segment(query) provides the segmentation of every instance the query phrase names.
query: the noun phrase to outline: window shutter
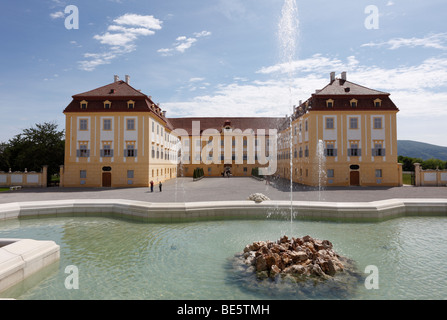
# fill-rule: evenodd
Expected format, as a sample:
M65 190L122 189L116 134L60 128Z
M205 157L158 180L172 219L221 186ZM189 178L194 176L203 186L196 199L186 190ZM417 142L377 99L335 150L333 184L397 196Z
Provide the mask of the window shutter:
M137 157L137 149L135 149L134 152L134 157Z
M100 157L104 157L105 152L104 151L102 148L100 151Z
M334 154L333 152L333 154L335 157L338 156L338 149L333 149Z
M124 157L127 157L128 156L127 151L127 149L124 149Z
M76 157L80 157L80 150L78 150L80 149L76 150Z

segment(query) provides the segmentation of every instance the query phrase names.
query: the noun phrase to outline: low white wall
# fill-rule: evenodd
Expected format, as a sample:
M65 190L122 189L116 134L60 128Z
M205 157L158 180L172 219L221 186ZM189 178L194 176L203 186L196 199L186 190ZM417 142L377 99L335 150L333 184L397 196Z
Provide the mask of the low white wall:
M42 167L42 172L0 172L0 187L11 187L15 186L28 187L47 187L47 166Z
M258 204L252 201L231 201L184 203L152 203L130 200L90 199L88 200L68 200L27 202L0 204L0 220L13 219L28 217L69 216L107 216L132 219L148 222L155 221L160 221L164 222L203 219L222 219L255 218L266 219L267 215L271 218L289 216L291 203L287 201L266 201ZM296 201L292 202L294 218L310 219L376 221L411 215L447 215L447 198L445 199L394 199L371 202L345 203L327 202L312 202Z

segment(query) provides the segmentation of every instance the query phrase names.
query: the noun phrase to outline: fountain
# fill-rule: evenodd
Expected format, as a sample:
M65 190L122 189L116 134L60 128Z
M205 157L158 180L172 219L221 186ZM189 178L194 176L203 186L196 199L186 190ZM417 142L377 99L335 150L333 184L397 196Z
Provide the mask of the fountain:
M289 140L290 148L289 152L290 166L290 219L292 224L293 218L293 143L293 134L292 125L294 110L292 99L292 84L294 72L292 66L296 53L297 40L299 27L298 12L297 4L295 0L285 0L281 13L281 18L278 25L278 35L281 57L281 62L286 69L288 77L287 79L289 95L289 105L291 108L290 125L289 123L290 131Z
M327 175L325 161L326 159L324 151L324 144L323 140L319 140L316 153L318 170L317 175L318 173L318 201L322 200L321 196L322 192L322 189L325 184Z

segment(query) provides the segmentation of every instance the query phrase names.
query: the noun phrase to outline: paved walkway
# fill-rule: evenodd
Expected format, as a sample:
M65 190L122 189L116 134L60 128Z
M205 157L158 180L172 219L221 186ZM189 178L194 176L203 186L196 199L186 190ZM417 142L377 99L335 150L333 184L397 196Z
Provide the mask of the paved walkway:
M101 188L33 188L14 191L0 192L0 203L6 203L28 201L61 200L66 199L122 199L155 202L186 202L219 201L246 200L250 194L259 192L264 194L273 200L291 200L290 182L283 180L274 185L266 185L264 181L259 181L252 178L206 178L193 183L192 178L180 178L163 183L163 192L158 191L158 186L154 187L155 192L151 193L149 188L115 188L111 189ZM293 201L315 201L340 202L366 202L396 198L438 198L447 199L447 187L416 187L408 186L391 188L383 187L379 188L365 187L328 187L320 191L316 188L299 185L294 185L292 196Z

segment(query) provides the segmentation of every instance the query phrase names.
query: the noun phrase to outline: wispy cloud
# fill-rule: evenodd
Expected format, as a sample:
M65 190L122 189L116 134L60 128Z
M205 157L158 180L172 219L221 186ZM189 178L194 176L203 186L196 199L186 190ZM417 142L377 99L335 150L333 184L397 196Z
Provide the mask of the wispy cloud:
M65 16L64 12L60 11L56 11L58 12L54 12L50 14L50 16L53 20L54 19L64 18Z
M355 57L353 56L348 57L346 63L337 58L326 57L320 54L315 54L309 58L300 60L295 60L289 63L280 63L272 66L264 67L257 71L256 73L263 74L271 74L278 73L282 74L294 72L320 72L328 70L340 70L344 68L355 66L359 63Z
M99 41L101 44L109 46L109 50L107 52L99 53L87 53L83 55L87 60L79 61L79 68L86 71L92 71L98 66L106 64L110 64L112 60L124 54L136 50L136 42L140 37L154 35L156 30L160 30L162 27L162 21L150 15L141 15L128 13L113 20L113 24L107 27L107 31L102 34L94 35L94 39Z
M197 95L188 101L170 102L165 105L177 116L218 116L222 114L222 106L225 106L225 114L229 116L283 116L291 113L290 97L295 105L300 100L308 99L316 89L320 89L329 83L329 72L334 71L339 72L348 71L348 80L370 88L391 93L391 98L401 110L400 115L407 117L418 117L426 115L428 105L431 112L441 116L447 116L447 111L445 107L447 82L447 59L439 58L429 58L416 65L387 68L362 64L355 56L350 56L344 61L337 58L324 56L319 54L306 59L296 61L292 63L299 71L288 89L289 81L286 77L271 77L267 80L246 81L241 83L235 80L231 83L218 85L208 95ZM280 65L262 68L257 74L262 73L269 75L274 72L284 72L286 66Z
M177 52L179 53L183 53L187 50L191 48L193 44L197 42L199 38L211 36L211 32L207 31L200 31L202 32L193 33L194 37L190 37L182 36L177 37L171 48L162 48L156 51L159 53L163 56L170 56L175 55L173 54Z
M404 47L408 47L412 48L416 47L420 47L436 49L445 50L447 49L447 33L438 33L429 35L419 38L415 37L409 38L396 38L383 42L373 42L367 43L362 45L362 47L387 47L391 50L395 50Z

